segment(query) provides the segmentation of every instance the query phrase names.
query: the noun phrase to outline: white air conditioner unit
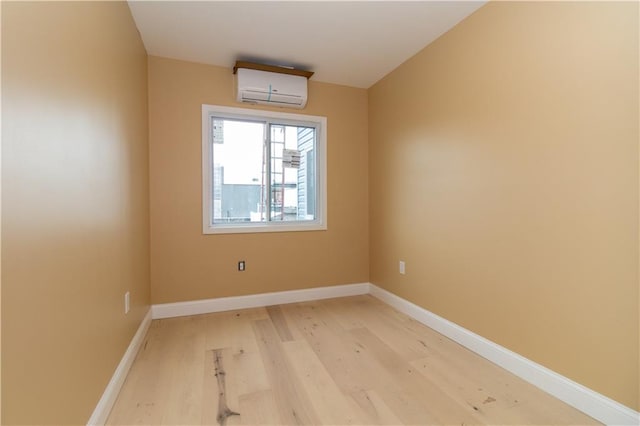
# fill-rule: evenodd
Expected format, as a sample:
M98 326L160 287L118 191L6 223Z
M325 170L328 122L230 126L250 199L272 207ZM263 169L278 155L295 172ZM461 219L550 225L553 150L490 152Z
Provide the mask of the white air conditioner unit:
M237 101L246 103L259 104L292 108L304 108L307 102L307 77L243 68L237 68Z

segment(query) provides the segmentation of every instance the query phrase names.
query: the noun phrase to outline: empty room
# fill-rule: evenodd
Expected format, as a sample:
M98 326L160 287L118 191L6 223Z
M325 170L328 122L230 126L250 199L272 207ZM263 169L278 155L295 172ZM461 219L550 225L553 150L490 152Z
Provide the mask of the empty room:
M196 425L315 424L319 425L640 424L640 216L640 6L639 2L397 1L1 1L1 368L0 421L7 425Z

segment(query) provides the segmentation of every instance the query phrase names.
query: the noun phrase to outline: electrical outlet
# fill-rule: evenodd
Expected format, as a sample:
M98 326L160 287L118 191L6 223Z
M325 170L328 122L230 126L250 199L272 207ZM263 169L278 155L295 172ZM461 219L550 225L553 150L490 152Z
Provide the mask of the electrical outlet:
M238 271L245 271L245 261L243 260L238 262Z
M405 274L405 262L403 261L399 261L399 273L401 274Z
M127 291L124 296L124 301L125 307L124 305L125 314L127 314L130 310L130 293L131 292Z

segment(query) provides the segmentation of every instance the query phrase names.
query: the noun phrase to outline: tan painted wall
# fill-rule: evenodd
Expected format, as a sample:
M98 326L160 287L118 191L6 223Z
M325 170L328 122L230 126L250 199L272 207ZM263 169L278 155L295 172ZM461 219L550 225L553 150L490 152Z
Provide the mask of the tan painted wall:
M328 231L279 233L202 235L201 154L201 104L244 106L235 102L233 76L230 69L155 57L149 57L149 93L151 205L151 265L152 303L161 303L297 289L368 281L368 234L367 105L367 90L313 82L309 86L309 104L298 113L327 116L328 121ZM236 270L238 260L246 260L247 270L241 273Z
M2 2L2 359L2 424L85 424L147 310L149 301L147 89L146 54L125 2L14 3ZM124 291L131 290L133 310L124 316Z
M2 296L2 275L1 271L2 255L1 241L2 237L2 227L0 226L0 425L2 422L2 367L1 369L2 361L2 329L1 325L2 311L1 307L2 303L1 294ZM1 177L2 173L1 140L1 130L0 132L0 224L2 220L2 192ZM0 83L2 78L1 59L1 50L0 53ZM2 84L0 84L0 111L1 113L1 106ZM0 4L0 25L2 21L2 8ZM2 44L2 32L0 26L0 48ZM2 129L2 114L0 113L0 129Z
M638 3L509 3L489 3L372 87L369 92L371 281L518 353L638 410L638 257L638 154L639 128ZM406 260L406 276L398 275L398 260Z

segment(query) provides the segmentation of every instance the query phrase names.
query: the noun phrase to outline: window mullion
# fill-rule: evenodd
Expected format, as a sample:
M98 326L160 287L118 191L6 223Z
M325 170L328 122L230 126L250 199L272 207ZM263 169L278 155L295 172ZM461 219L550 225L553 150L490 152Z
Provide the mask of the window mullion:
M265 122L265 135L264 139L266 155L265 157L266 169L265 175L266 185L265 209L266 217L266 222L271 222L272 189L271 188L271 122Z

